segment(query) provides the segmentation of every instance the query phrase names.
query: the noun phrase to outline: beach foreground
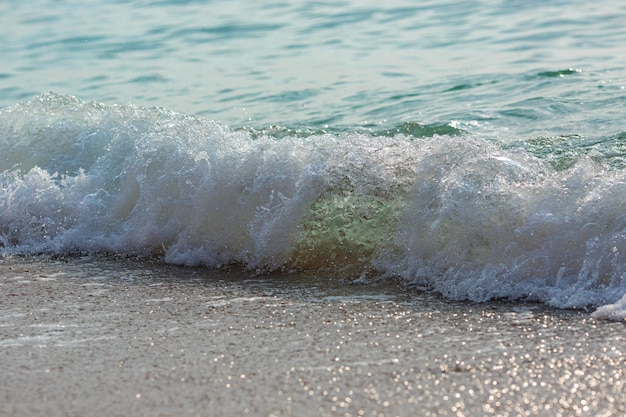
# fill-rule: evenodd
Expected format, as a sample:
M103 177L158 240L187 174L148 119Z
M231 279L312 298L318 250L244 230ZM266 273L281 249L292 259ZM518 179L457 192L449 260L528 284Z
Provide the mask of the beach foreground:
M550 309L541 305L508 302L456 303L390 284L355 285L319 277L288 275L255 277L250 273L177 267L127 259L75 258L48 260L10 257L0 260L0 416L312 416L476 416L480 415L517 416L614 416L626 414L625 372L626 330L623 323L594 320L585 312Z

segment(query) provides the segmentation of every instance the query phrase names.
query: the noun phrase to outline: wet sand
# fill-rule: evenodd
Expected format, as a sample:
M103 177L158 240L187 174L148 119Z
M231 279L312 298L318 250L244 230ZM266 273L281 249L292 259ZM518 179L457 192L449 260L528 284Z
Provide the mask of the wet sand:
M352 285L329 279L286 275L255 277L248 273L174 267L156 263L98 258L55 260L0 258L0 416L435 416L617 416L626 415L626 328L624 323L594 320L585 312L556 310L535 304L499 302L481 304L448 302L432 295L388 285Z

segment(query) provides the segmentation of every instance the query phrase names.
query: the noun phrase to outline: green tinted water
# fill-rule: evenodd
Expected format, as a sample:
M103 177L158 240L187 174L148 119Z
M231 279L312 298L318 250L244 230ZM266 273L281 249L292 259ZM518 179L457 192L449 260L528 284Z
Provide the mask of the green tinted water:
M235 127L262 129L272 125L290 129L371 130L375 132L406 131L417 136L461 131L508 143L548 138L548 151L565 136L573 148L616 138L626 130L622 116L626 101L624 56L626 7L609 1L511 2L416 2L397 0L383 3L371 1L318 2L242 1L29 2L9 1L0 5L3 66L0 70L0 107L48 90L96 101L163 107L216 119ZM600 152L622 155L619 147L600 148ZM426 126L416 131L410 126Z

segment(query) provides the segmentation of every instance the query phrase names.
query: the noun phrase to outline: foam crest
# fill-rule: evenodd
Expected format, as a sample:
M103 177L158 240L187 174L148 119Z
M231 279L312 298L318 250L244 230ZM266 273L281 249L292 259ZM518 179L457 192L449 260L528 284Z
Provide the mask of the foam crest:
M168 262L216 267L237 262L258 270L311 268L329 265L328 259L317 251L324 247L340 266L347 263L344 245L359 238L356 228L362 216L376 217L374 202L383 205L413 180L413 169L409 154L415 150L408 138L374 137L362 134L322 135L277 138L234 130L214 121L181 115L159 109L144 109L131 106L105 106L47 93L0 114L6 128L1 139L10 151L3 160L1 232L5 247L23 250L92 251L164 256ZM353 227L346 238L344 206L350 208ZM368 264L367 253L361 254L358 241L350 256ZM335 230L328 232L326 211L337 214Z
M435 290L455 299L470 299L478 301L504 297L540 300L559 307L580 307L603 304L620 297L626 289L624 254L626 250L626 223L621 209L626 202L623 172L605 172L602 166L583 158L571 170L555 172L525 153L506 152L483 142L454 140L433 142L418 163L416 184L394 245L401 249L380 258L381 268L391 275L399 275L408 282Z
M410 284L440 292L450 298L481 301L496 298L533 299L561 307L586 307L618 302L626 291L626 221L622 213L626 202L626 183L623 171L606 171L603 165L582 157L570 169L558 171L522 150L505 150L484 140L459 135L416 138L400 134L393 137L356 133L271 136L232 129L216 121L173 113L163 109L147 109L130 106L105 106L49 93L0 111L0 143L6 151L0 157L0 243L3 253L51 252L60 254L94 252L160 257L171 263L217 267L237 263L257 271L322 270L345 278L399 277Z

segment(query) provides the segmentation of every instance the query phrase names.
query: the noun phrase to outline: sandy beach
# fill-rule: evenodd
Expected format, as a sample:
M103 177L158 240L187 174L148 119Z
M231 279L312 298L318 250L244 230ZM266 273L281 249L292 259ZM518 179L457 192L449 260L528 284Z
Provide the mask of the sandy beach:
M250 273L175 267L152 262L97 258L39 259L7 258L0 260L0 416L394 416L614 416L626 414L625 370L626 330L623 323L593 320L586 312L549 309L541 305L509 302L457 303L389 284L356 285L314 277L287 275L255 277Z

